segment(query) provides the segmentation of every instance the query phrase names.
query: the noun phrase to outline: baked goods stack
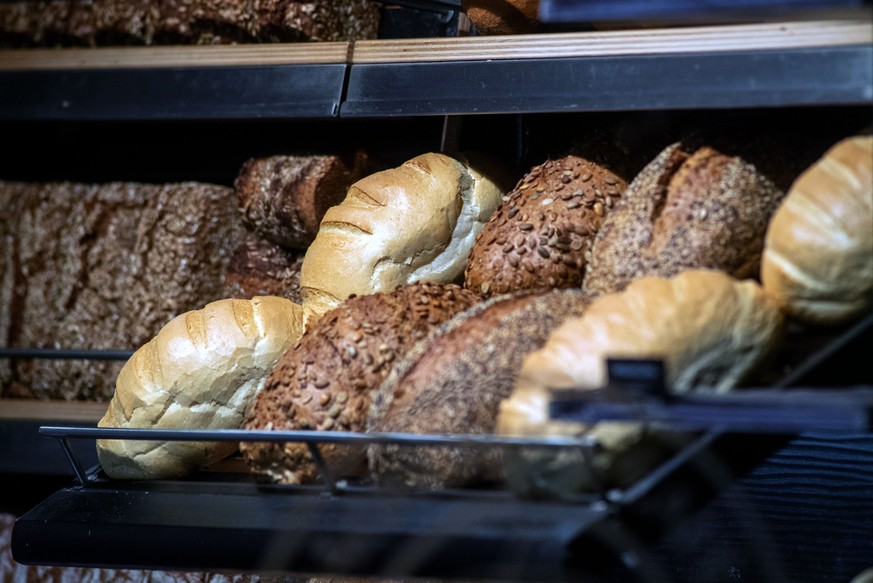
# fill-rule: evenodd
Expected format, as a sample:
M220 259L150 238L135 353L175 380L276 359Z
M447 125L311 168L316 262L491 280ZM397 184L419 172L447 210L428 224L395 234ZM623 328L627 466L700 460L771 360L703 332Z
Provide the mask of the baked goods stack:
M264 244L301 248L300 294L293 300L257 295L249 300L224 299L175 317L124 366L102 426L423 433L427 434L592 435L601 446L594 458L521 450L505 456L499 451L452 447L415 449L385 443L368 447L332 444L321 448L332 477L435 489L505 480L523 495L563 495L608 484L630 484L688 436L638 423L584 425L551 421L546 413L553 388L602 389L607 357L660 359L665 363L667 390L725 392L753 383L780 347L788 320L818 325L845 321L870 308L873 286L872 137L859 135L838 143L784 190L749 158L711 146L693 147L681 140L667 146L629 182L602 164L575 153L543 161L510 186L500 165L482 155L421 154L394 168L369 173L361 159L346 165L306 162L316 185L348 185L329 205L315 187L286 197L279 187L299 170L276 158L246 165L236 184L243 221ZM115 478L182 476L236 451L235 447L183 447L102 441L98 447L105 472ZM241 443L241 457L260 480L309 484L323 479L304 444ZM267 255L280 266L282 255Z

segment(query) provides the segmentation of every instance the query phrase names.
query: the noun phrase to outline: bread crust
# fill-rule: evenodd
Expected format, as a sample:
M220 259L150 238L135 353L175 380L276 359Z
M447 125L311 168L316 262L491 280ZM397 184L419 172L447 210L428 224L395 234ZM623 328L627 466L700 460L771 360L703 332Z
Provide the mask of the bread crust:
M350 296L391 290L400 285L421 281L441 283L459 282L475 237L500 202L503 190L488 177L470 170L464 162L444 154L428 153L416 157L395 168L371 174L352 185L342 203L329 209L322 220L317 236L306 252L301 273L301 287L304 304L318 313L324 313Z
M525 292L495 297L456 316L439 327L424 341L416 345L381 385L373 403L368 427L369 431L450 434L477 434L493 432L499 403L510 394L525 355L541 346L552 329L565 319L582 313L593 297L578 289L543 292ZM368 454L371 472L383 482L438 489L443 487L465 485L476 480L496 478L499 471L499 452L454 447L420 448L386 445L370 447Z
M266 296L249 300L229 299L216 301L173 318L154 338L138 349L125 364L116 380L116 391L98 427L184 429L237 429L242 426L247 412L276 360L299 339L303 331L303 309L289 300ZM106 474L113 478L138 479L179 477L224 457L236 450L238 444L229 442L167 442L120 440L97 440L98 458Z
M594 242L591 259L582 287L601 293L620 291L635 279L647 275L668 277L687 269L718 269L739 278L757 277L768 223L785 194L745 159L725 155L710 147L702 147L693 152L685 152L681 143L674 143L663 151L634 178L617 206L604 220Z
M873 304L873 180L873 136L853 136L834 144L821 158L798 177L768 226L761 269L763 287L776 298L791 316L812 324L835 324L849 319Z
M366 429L372 393L404 354L438 324L479 302L478 296L456 285L420 282L399 287L393 291L349 298L338 307L328 312L304 334L298 345L284 354L272 371L263 390L257 397L245 425L249 429L302 429L344 431L362 431ZM242 444L241 449L250 468L276 482L289 483L306 483L316 481L319 475L305 444L291 442L283 444L259 443ZM322 443L320 450L334 477L362 476L365 472L366 458L363 448Z
M466 265L464 286L488 297L528 289L545 289L581 287L594 239L605 215L617 202L627 185L619 176L602 166L576 155L570 155L548 161L531 169L507 196L477 237Z

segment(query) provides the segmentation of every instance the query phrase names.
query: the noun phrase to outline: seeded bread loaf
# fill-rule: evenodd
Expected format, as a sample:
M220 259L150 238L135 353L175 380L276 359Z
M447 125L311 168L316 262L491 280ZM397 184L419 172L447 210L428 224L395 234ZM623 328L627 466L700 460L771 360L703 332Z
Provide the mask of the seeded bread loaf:
M285 351L296 343L303 331L303 309L289 300L276 297L257 297L250 300L224 299L175 317L151 340L137 350L125 364L116 382L116 389L105 415L97 424L101 427L184 429L239 429L273 365ZM234 442L216 442L97 440L98 458L106 474L113 478L138 479L179 477L228 455L238 448Z
M0 221L0 345L14 347L75 348L132 350L150 340L172 317L225 297L225 277L232 252L244 240L245 230L237 212L232 188L193 182L156 185L136 183L81 184L0 182L0 204L6 210ZM122 363L116 361L43 359L37 360L0 360L0 380L3 395L43 399L109 401Z
M576 155L569 155L556 160L550 160L530 171L502 203L477 237L470 254L465 271L465 286L487 297L525 289L543 289L581 287L594 238L606 213L613 207L627 186L621 178L606 168Z
M707 146L687 153L680 143L675 143L664 150L631 182L620 203L604 220L594 242L591 259L583 283L585 289L601 293L618 291L643 275L672 276L683 270L701 268L722 270L738 278L757 277L768 223L785 194L744 159L725 155Z
M460 159L437 153L428 153L416 157L395 168L371 174L352 185L342 203L329 209L322 220L317 236L305 254L301 275L301 286L305 305L318 313L324 313L352 295L364 295L380 291L390 291L399 285L423 281L442 283L460 282L468 255L476 235L500 203L504 188L489 175L490 166L481 166L467 158Z
M400 358L433 327L479 301L476 295L456 285L420 282L399 287L392 291L349 298L310 327L298 345L283 355L270 375L265 388L257 397L246 423L247 429L307 429L357 431L365 431L370 407L370 396ZM319 476L305 444L243 443L241 449L250 468L276 482L303 483L314 481ZM366 467L364 448L324 444L319 448L335 477L363 475Z
M540 451L522 451L518 455L508 454L507 477L518 491L528 494L562 494L595 487L598 481L623 482L637 477L657 459L651 443L652 429L633 423L600 423L593 428L580 424L549 421L548 414L549 390L565 388L594 389L606 387L606 358L659 358L665 362L667 387L676 394L700 389L724 393L752 376L779 344L784 317L775 301L753 280L740 281L718 271L690 270L671 278L649 276L633 281L623 292L608 294L595 300L581 317L568 319L550 335L544 346L526 357L511 397L501 405L496 430L502 435L528 436L579 435L586 433L602 442L593 459L594 474L578 452L554 454ZM639 456L639 451L648 451L653 455ZM660 434L668 440L675 436Z
M0 3L0 45L9 47L204 44L315 41L339 41L376 38L379 24L379 6L365 0L344 0L340 2L306 2L298 0L246 0L239 2L225 2L218 0L97 0L86 2L75 0L18 0Z
M368 427L370 431L448 434L479 434L494 432L499 403L511 393L523 358L530 352L540 347L551 331L567 318L581 315L593 297L579 290L555 290L550 292L525 292L493 298L456 316L431 333L427 339L416 345L381 385L373 403ZM371 446L368 453L371 471L382 483L437 488L465 485L478 480L496 479L499 470L498 451L448 447L411 448L395 445Z
M852 317L873 303L873 183L873 136L858 136L842 140L827 151L821 159L806 170L791 187L787 196L771 220L767 231L761 271L762 282L766 291L776 297L789 314L807 322L822 324L838 323Z
M249 159L242 167L234 183L244 221L256 233L266 240L281 246L305 250L314 240L321 220L328 208L340 203L346 195L350 185L364 176L367 168L367 155L358 151L348 165L339 155L293 156L277 156Z

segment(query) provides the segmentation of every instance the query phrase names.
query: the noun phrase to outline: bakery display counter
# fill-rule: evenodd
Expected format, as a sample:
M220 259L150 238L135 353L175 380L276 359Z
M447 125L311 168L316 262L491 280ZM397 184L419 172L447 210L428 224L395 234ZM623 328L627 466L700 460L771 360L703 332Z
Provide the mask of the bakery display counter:
M562 398L552 402L552 417L577 420L640 419L694 430L695 438L679 446L669 458L630 485L548 499L522 498L507 484L497 482L437 491L380 486L365 479L336 481L321 464L322 484L304 486L267 483L248 472L241 458L232 457L186 478L173 480L113 480L69 450L72 444L103 438L132 439L304 442L318 464L321 443L398 444L405 447L541 448L592 451L599 445L589 437L516 438L485 435L437 435L294 431L108 429L41 425L39 433L60 443L78 477L16 520L11 547L15 560L24 564L194 570L218 569L514 581L567 581L610 573L618 580L644 580L669 567L663 562L672 556L685 556L684 570L722 565L693 552L698 543L685 537L701 536L700 516L728 512L708 519L710 525L738 520L756 526L746 533L761 537L760 548L782 561L798 560L786 573L812 566L819 570L828 552L843 562L833 573L855 573L865 566L864 548L872 527L859 509L869 505L873 384L865 371L850 368L873 335L873 314L814 338L803 334L805 352L796 351L790 335L774 367L784 374L767 389L748 388L725 395L661 398L652 377L616 361L610 369L610 387L632 388L632 400ZM807 505L805 487L826 482L832 487L841 522L827 526L832 535L846 534L844 546L799 557L780 540L783 525L798 537L796 519ZM745 564L748 573L761 568L760 559L735 540L717 550L724 561ZM781 480L778 492L766 484Z
M117 47L86 49L21 49L0 51L0 120L184 120L312 118L634 110L869 104L873 82L873 25L864 19L582 32L565 32L512 36L391 39L301 44L165 47Z

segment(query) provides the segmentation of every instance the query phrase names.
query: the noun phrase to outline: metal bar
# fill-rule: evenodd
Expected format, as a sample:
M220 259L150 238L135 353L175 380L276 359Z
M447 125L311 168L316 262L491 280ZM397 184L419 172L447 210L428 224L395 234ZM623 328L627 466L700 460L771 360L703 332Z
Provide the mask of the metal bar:
M328 489L331 493L335 493L337 490L337 483L329 469L316 443L312 442L307 442L307 446L310 452L312 458L322 477L323 478Z
M461 4L460 0L388 0L380 3L387 5L393 5L420 10L436 12L453 12L461 9Z
M429 445L434 446L453 446L464 445L484 447L502 446L507 447L535 447L552 448L575 447L592 447L597 442L590 437L570 438L565 437L519 438L480 434L473 435L457 434L448 435L399 433L370 433L292 430L281 431L261 430L183 430L41 426L39 430L40 435L57 438L124 439L167 441L232 441L255 442L285 442L292 441L306 443Z
M70 445L69 440L65 438L60 440L63 450L73 469L80 484L85 485L88 480L87 475L85 471Z
M0 358L56 359L110 360L120 360L127 361L132 355L134 351L126 350L104 349L62 349L40 348L0 348Z

